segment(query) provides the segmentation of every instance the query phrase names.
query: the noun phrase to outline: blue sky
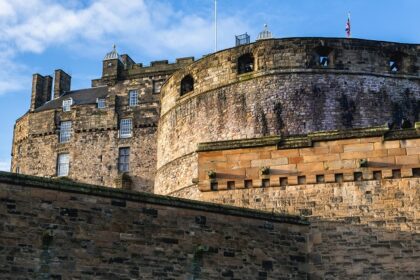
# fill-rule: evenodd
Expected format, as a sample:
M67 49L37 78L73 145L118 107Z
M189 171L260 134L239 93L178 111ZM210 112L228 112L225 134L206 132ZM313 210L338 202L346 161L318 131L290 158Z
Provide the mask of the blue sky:
M54 70L60 68L72 75L72 89L89 87L91 79L101 76L101 60L115 42L119 52L128 54L137 62L147 65L150 61L166 59L173 61L178 57L193 56L198 58L213 51L213 0L34 0L0 0L0 75L0 170L9 170L10 156L14 121L28 110L30 101L31 79L33 73L48 74L52 75ZM344 37L347 12L351 11L352 29L352 37L379 40L413 43L420 43L420 1L416 0L225 0L218 0L219 44L220 49L231 47L234 43L234 35L249 32L253 41L264 24L268 24L275 37L305 37L309 36Z

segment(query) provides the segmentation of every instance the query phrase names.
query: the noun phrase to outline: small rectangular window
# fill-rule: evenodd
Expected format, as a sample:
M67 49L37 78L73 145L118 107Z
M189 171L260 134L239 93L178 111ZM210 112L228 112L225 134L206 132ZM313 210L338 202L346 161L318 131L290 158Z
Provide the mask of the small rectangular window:
M344 179L343 173L337 173L339 174L335 174L335 182L337 183L341 183L345 180Z
M354 172L354 180L357 181L361 181L363 180L363 176L362 172Z
M128 138L132 136L132 119L121 119L120 124L120 132L119 134L120 138Z
M129 162L130 148L126 147L127 148L120 148L119 151L118 167L118 171L123 173L124 172L129 172Z
M244 183L244 187L247 188L252 188L253 184L252 185L252 180L245 180Z
M235 189L235 182L233 181L228 181L227 184L227 188L228 190L232 190Z
M286 177L282 177L278 180L280 180L280 186L281 186L283 187L288 185L288 178Z
M373 171L373 176L374 180L381 180L382 178L382 172L380 171Z
M329 61L328 56L320 56L319 58L319 62L322 67L328 67Z
M63 110L63 112L67 112L71 110L71 105L73 104L73 100L70 98L66 100L63 100L62 106Z
M324 183L325 182L325 178L324 175L316 175L316 182L319 183Z
M306 176L298 176L298 184L306 184Z
M57 160L57 176L68 176L69 172L69 154L59 154Z
M72 122L70 121L64 121L60 123L60 143L62 143L69 142L71 137L71 130Z
M106 108L106 100L102 98L98 98L100 99L97 99L97 108L102 109Z
M210 187L212 191L217 191L218 189L218 183L216 182L211 182Z
M129 106L137 106L138 104L138 91L136 90L130 90L129 93Z
M20 168L18 165L15 169L15 173L20 174Z
M262 187L265 188L270 187L270 179L262 179Z
M163 81L158 80L154 80L153 83L153 94L159 94L161 90L161 87L163 83Z
M392 172L392 178L401 178L401 170L399 169L393 169Z
M393 60L390 60L389 63L389 68L391 72L396 73L398 72L399 68L397 62Z

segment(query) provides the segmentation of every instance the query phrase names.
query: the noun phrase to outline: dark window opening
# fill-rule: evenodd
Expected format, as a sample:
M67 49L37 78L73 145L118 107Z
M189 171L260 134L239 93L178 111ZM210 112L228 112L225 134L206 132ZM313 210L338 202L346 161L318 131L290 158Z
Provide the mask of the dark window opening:
M393 60L390 60L389 63L389 67L391 72L395 73L399 71L399 66L397 62Z
M389 63L389 70L391 73L395 73L400 72L402 64L402 60L403 54L399 52L395 52L390 56Z
M325 178L324 175L316 175L316 182L319 183L324 183L325 182Z
M120 148L119 150L118 167L118 171L122 173L127 172L129 172L129 160L130 148Z
M185 94L194 90L194 80L192 76L190 75L188 75L184 77L181 82L181 96Z
M210 187L212 192L213 191L217 191L218 189L218 183L216 182L211 182Z
M361 181L363 180L363 176L362 172L355 172L354 175L354 180L357 181Z
M353 175L355 181L362 181L363 179L363 173L361 172L354 172Z
M316 57L318 57L317 62L315 59L316 64L322 67L328 67L330 63L330 55L332 51L332 48L327 47L323 46L318 46L320 47L315 48Z
M381 180L382 178L382 171L373 171L373 179L377 180Z
M235 182L233 181L228 181L227 184L227 188L228 190L232 190L235 189Z
M262 187L265 188L270 186L270 180L268 179L262 179Z
M382 172L380 171L373 171L373 176L374 180L381 180L382 178Z
M244 185L245 188L252 188L253 184L252 185L252 180L245 180Z
M306 176L298 176L298 184L306 184Z
M329 60L327 56L320 56L319 58L319 62L322 67L328 67Z
M286 177L281 177L280 180L280 186L282 186L283 187L288 185L288 178Z
M344 180L343 173L338 173L340 174L335 174L335 182L340 183L342 183Z
M393 179L397 178L401 178L401 170L399 169L396 169L392 170L392 177Z
M412 171L413 176L416 177L420 177L420 168L413 168Z
M254 71L254 59L252 55L253 54L248 53L243 55L238 58L238 74L241 74L250 72Z

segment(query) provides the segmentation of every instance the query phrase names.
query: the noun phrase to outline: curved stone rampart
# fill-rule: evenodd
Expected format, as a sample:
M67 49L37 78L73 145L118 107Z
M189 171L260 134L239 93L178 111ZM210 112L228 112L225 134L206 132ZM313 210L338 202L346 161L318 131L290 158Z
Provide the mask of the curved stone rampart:
M222 51L208 56L174 73L162 88L161 103L161 115L158 131L158 139L157 174L155 192L160 193L171 193L174 189L187 187L197 175L193 162L187 163L182 169L179 165L179 158L196 151L198 143L276 135L293 135L325 130L344 129L382 125L388 122L399 125L404 117L413 123L419 119L420 98L419 59L419 45L414 45L353 39L299 38L284 39L266 40ZM245 54L251 54L254 59L253 71L238 75L238 59ZM190 74L194 80L194 89L181 96L181 79ZM184 170L185 175L177 173L184 183L177 184L167 178L176 170Z

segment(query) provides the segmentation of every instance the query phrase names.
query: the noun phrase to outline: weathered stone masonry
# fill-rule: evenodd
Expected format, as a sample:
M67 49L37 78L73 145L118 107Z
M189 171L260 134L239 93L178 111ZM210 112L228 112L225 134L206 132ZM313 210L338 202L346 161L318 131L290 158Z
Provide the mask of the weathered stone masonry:
M52 77L34 74L31 110L18 120L15 127L12 156L12 171L20 173L52 177L57 176L57 163L59 154L68 154L70 159L68 178L78 181L115 187L123 187L152 192L156 167L156 135L160 106L159 96L160 87L172 72L192 62L192 58L179 59L173 64L163 61L152 62L149 67L144 67L140 64L136 64L126 55L119 56L115 51L107 55L104 61L102 78L92 81L93 88L89 89L70 91L70 83L71 77L61 70L56 70L54 82L54 95L51 101ZM130 148L129 163L129 172L123 175L118 169L119 148ZM60 125L64 121L71 121L71 140L62 144L59 139ZM121 119L132 119L132 137L122 139L119 135ZM138 94L137 105L129 106L129 90L136 90ZM69 112L63 112L62 103L71 98L73 103ZM105 99L105 108L98 108L98 99Z
M308 253L309 247L308 223L297 217L198 202L134 192L84 185L0 172L0 279L234 279L307 279L309 274Z
M180 59L174 65L161 60L147 67L135 63L126 55L119 56L114 50L104 59L102 79L92 81L92 89L70 91L70 77L60 70L56 72L54 94L62 95L50 101L47 93L52 89L52 77L35 75L31 111L16 122L12 168L16 171L43 176L56 176L58 153L70 153L70 179L104 185L151 191L161 194L309 217L310 230L302 233L302 225L295 231L309 238L300 239L299 256L283 258L289 249L295 251L293 237L274 235L265 240L267 227L258 224L256 230L243 218L220 220L213 232L199 225L200 233L192 236L189 223L193 215L206 216L193 211L202 211L213 215L216 208L173 210L172 205L142 198L150 196L121 191L93 192L95 198L85 196L84 192L69 196L55 192L47 202L38 199L37 191L30 191L37 213L55 213L53 225L58 223L61 236L72 231L82 236L81 248L67 263L74 269L78 258L92 266L83 270L83 275L105 277L146 271L147 278L165 278L184 279L182 275L193 275L205 279L231 278L236 279L420 279L419 167L420 75L420 45L353 39L323 38L286 38L260 41L211 54L193 63L192 59ZM229 251L218 251L206 261L206 251L214 253L204 240L223 245L233 242L246 249L234 253L235 260ZM118 149L130 146L130 173L117 173ZM71 142L58 144L58 124L65 119L73 121ZM138 231L152 235L151 244L141 239L134 245L114 232ZM50 265L30 263L28 273L55 273L51 255L41 252ZM278 267L258 249L252 252L243 244L258 244L270 249L286 267ZM67 232L61 226L68 219L62 209L78 209L76 219L82 225ZM133 134L131 138L119 138L119 121L123 118L133 119ZM9 230L24 223L14 218L14 203L5 200ZM134 220L131 215L143 217L150 207L158 210L157 223L144 223L147 219ZM110 261L112 255L126 255L128 251L142 269L132 270L130 260ZM169 246L171 237L161 241L158 223L164 224L163 232L179 237L177 242ZM75 102L70 112L61 112L62 101L72 95ZM128 107L129 91L134 89L139 93L138 106ZM112 246L99 235L94 237L83 235L86 228L112 238ZM95 266L119 262L103 275ZM92 212L96 217L112 224L92 224L88 218ZM97 109L96 98L106 97L106 109ZM26 186L5 196L25 196ZM223 228L241 235L216 236ZM248 267L249 259L259 261L263 255L262 269L253 263ZM84 258L93 251L99 253L99 260ZM155 90L166 78L160 96ZM115 196L127 201L124 209ZM271 249L271 237L280 241ZM31 251L22 246L13 253ZM161 259L167 257L169 266L162 266ZM129 206L134 200L138 209L132 211ZM198 247L183 244L191 239ZM278 255L277 245L286 246ZM146 251L155 245L162 250ZM142 259L140 252L147 251L148 255ZM42 230L49 228L39 220ZM41 190L42 196L53 191ZM187 257L178 258L180 253L187 253ZM73 189L59 188L73 194ZM200 254L190 253L199 247ZM222 262L221 270L216 268Z
M309 259L315 270L310 279L417 279L420 275L418 264L420 258L420 125L418 129L394 130L382 127L317 133L296 137L273 137L204 143L200 144L198 154L198 191L194 192L192 186L171 194L182 197L189 197L194 199L276 212L307 216L311 223L312 250Z
M387 123L399 124L404 117L412 123L420 120L420 112L419 45L402 44L355 39L311 38L290 38L259 41L255 43L221 51L206 57L174 73L162 89L162 107L158 130L157 169L155 193L168 194L191 185L192 180L198 177L196 151L198 143L270 136L303 134L318 131L378 126ZM254 60L253 71L238 75L238 60L245 54L251 54ZM194 90L181 96L180 87L182 79L189 74L194 78ZM400 54L398 71L391 71L390 63L396 60L396 54ZM320 65L319 60L323 55L329 60L328 66ZM172 177L176 177L175 185Z

